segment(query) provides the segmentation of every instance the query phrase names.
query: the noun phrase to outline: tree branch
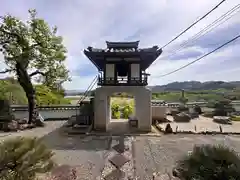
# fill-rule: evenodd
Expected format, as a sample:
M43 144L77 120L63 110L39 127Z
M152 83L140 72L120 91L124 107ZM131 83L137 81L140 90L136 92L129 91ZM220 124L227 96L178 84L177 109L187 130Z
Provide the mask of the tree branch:
M38 74L42 74L40 75L45 76L45 73L42 72L38 70L36 70L36 71L28 75L31 77L34 76Z
M0 28L0 30L1 32L9 35L10 36L14 36L20 40L22 38L16 33L10 32Z
M0 71L0 75L1 74L7 73L13 71L10 69L4 69L6 70Z
M39 42L35 42L37 43L31 45L30 48L30 49L38 46L42 46L43 45Z

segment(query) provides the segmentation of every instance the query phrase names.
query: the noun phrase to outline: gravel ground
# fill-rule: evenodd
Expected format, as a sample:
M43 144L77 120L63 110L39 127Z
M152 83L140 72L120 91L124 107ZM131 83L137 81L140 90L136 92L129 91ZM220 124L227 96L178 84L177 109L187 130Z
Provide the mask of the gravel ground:
M125 172L125 180L129 177L135 177L135 179L146 180L151 179L154 172L158 172L162 174L170 173L176 162L181 156L192 150L194 144L224 144L233 148L238 152L240 152L240 136L206 135L188 135L179 134L175 135L164 135L160 137L134 136L124 138L125 143L130 149L125 153L131 160L120 169ZM74 166L78 166L80 174L80 179L86 180L101 179L107 174L116 168L107 161L117 152L111 148L118 143L120 137L116 136L79 136L81 135L68 136L61 134L58 128L62 126L63 121L55 121L53 122L47 122L47 126L44 128L40 128L32 130L9 134L6 136L1 136L0 140L16 136L34 136L43 137L43 141L55 152L54 159L59 164L65 164Z
M219 126L221 126L224 133L225 132L235 132L239 133L240 131L240 122L233 121L232 124L232 125L223 124L215 123L212 118L202 117L204 116L199 116L199 118L194 119L187 123L179 122L174 122L173 119L172 115L167 117L171 122L172 120L173 122L170 123L173 130L174 131L176 131L176 127L178 127L178 131L191 131L195 132L195 127L197 132L204 131L215 131L219 132L220 130ZM159 125L164 129L168 123L163 123Z
M152 137L136 137L136 141L133 143L136 148L132 155L136 158L136 174L143 179L151 179L151 176L154 171L162 173L162 174L171 173L172 169L176 163L176 161L184 155L191 151L194 145L207 144L223 144L235 149L235 151L240 152L240 136L225 136L219 135L215 136L207 135L181 135L167 135L160 137L156 138Z

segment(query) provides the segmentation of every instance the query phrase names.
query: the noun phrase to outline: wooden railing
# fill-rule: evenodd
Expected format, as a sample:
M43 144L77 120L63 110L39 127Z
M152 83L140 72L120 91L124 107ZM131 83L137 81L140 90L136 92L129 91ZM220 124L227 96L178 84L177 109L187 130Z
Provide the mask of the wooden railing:
M133 77L130 78L126 77L119 77L115 78L107 77L106 78L99 76L98 79L98 85L116 85L114 86L120 85L137 86L144 86L148 85L147 79L148 80L147 76L145 74L142 79Z

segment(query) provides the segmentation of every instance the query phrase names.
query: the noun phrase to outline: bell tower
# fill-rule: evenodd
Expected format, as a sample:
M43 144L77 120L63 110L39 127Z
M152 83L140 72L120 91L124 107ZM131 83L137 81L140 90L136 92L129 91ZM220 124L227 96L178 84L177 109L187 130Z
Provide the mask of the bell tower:
M138 120L138 126L139 130L145 130L149 131L151 128L151 91L146 87L148 84L148 76L150 75L145 72L148 67L161 55L163 49L159 49L157 45L149 48L139 48L139 41L129 42L111 42L107 41L106 43L107 47L105 49L101 49L90 47L84 50L84 53L93 64L95 65L99 72L98 81L98 85L102 86L96 89L94 109L95 116L94 123L95 129L103 129L107 130L107 128L110 116L109 113L110 103L109 97L112 93L121 91L122 92L128 92L135 95L136 109L136 116Z

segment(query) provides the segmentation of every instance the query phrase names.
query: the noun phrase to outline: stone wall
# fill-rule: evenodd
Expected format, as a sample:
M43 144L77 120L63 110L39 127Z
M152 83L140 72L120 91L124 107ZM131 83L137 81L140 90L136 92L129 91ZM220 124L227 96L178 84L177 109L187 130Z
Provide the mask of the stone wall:
M43 106L39 107L39 111L41 115L44 119L67 119L72 116L78 114L79 114L79 107L75 105L61 105L57 106ZM28 119L28 107L23 105L12 105L11 108L12 106L13 113L17 119L21 119L26 118Z
M42 116L46 119L62 119L66 118L66 119L76 114L77 112L79 115L79 106L73 105L57 105L55 106L40 106L39 109ZM164 113L164 111L168 112L169 111L173 108L177 107L179 105L176 103L167 104L161 103L156 103L156 101L152 102L152 109L153 116L160 116L162 115L162 113L159 114L158 110ZM11 107L15 116L20 119L24 118L28 118L28 107L25 105L11 105ZM193 106L191 103L189 106Z

